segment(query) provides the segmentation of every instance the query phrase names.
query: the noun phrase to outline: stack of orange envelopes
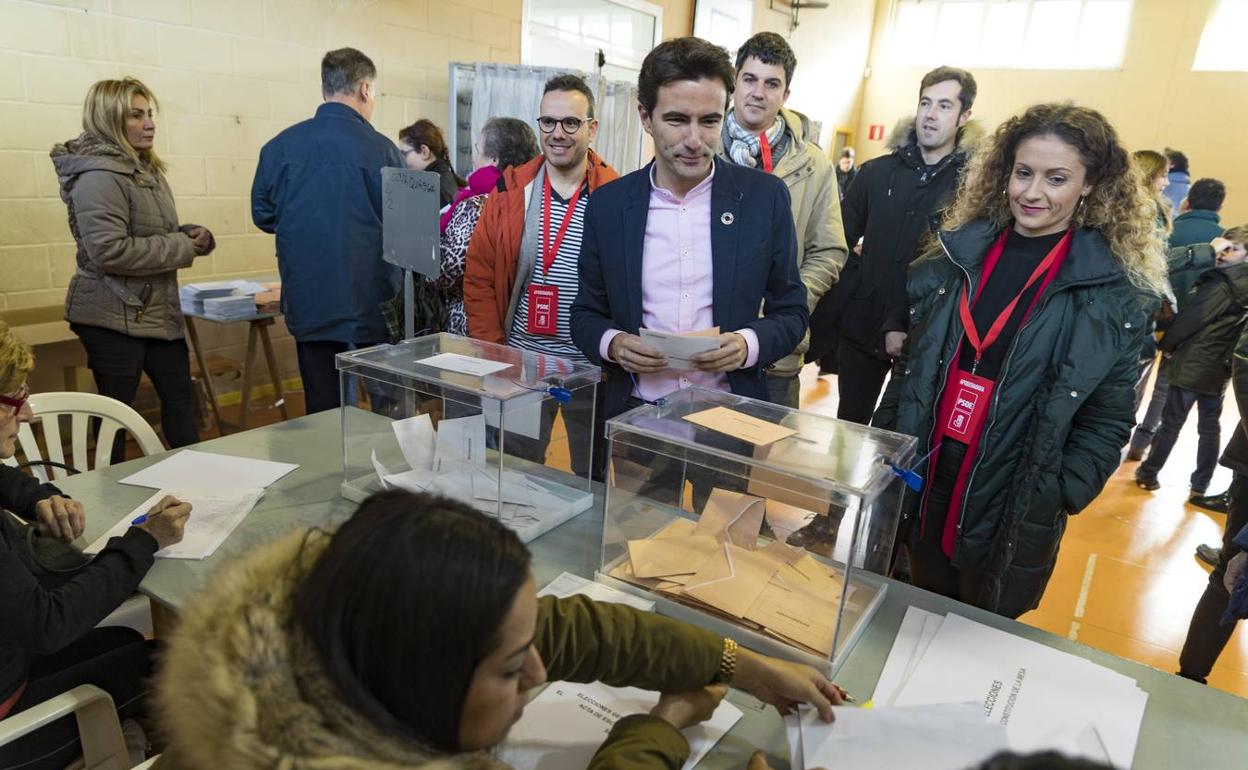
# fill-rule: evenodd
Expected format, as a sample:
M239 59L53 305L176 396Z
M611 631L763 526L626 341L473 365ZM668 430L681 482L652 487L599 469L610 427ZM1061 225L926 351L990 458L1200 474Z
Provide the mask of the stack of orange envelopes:
M760 547L759 537L764 519L765 501L761 498L717 488L711 494L699 520L676 519L650 537L628 541L628 558L609 573L613 577L665 594L671 598L827 658L831 654L843 584L842 576L804 551L773 540Z

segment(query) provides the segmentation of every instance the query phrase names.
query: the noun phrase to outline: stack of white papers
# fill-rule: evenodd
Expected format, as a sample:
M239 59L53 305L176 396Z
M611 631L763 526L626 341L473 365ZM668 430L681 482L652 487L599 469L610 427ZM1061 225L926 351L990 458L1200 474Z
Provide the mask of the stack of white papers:
M192 489L162 489L143 502L84 551L89 554L99 553L111 538L121 536L139 516L147 513L167 494L193 506L186 523L183 538L179 543L156 552L157 558L204 559L213 553L254 507L264 492L260 488L218 490Z
M204 311L204 301L211 298L227 297L233 294L235 289L231 282L222 281L191 284L181 287L179 294L181 307L184 313L202 315Z
M625 716L648 713L658 699L658 694L635 688L614 688L599 683L583 684L555 682L526 706L524 716L513 727L506 741L499 749L499 759L517 770L584 770L617 721ZM724 699L708 721L682 731L690 743L691 752L683 770L692 769L736 723L743 713L736 707Z
M1006 727L986 721L978 704L946 704L939 705L881 708L834 707L835 722L825 724L814 709L806 708L785 718L790 746L791 767L798 770L808 767L826 767L838 770L877 770L881 768L922 768L926 770L968 770L1008 748Z
M876 707L977 703L989 722L1005 726L1010 750L1020 752L1056 750L1127 769L1132 763L1148 696L1133 679L1079 657L955 615L939 616L912 607L908 610L880 678L873 700Z
M203 301L203 315L209 319L226 321L237 320L249 317L256 314L254 295L240 294L232 294L227 296L208 298Z
M254 296L267 290L265 286L256 282L242 279L228 281L204 282L188 284L180 289L179 296L183 312L228 320L254 314L256 310ZM242 315L241 308L245 306L248 312Z
M655 605L654 601L646 600L623 591L563 571L563 573L537 593L539 597L550 595L560 598L567 598L574 595L582 595L599 602L621 604L645 611L652 611Z

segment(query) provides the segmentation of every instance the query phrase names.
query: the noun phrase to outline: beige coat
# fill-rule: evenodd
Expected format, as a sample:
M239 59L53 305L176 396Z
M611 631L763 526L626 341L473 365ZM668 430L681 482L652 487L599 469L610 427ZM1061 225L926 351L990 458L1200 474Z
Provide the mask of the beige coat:
M782 107L780 114L791 137L791 145L774 168L774 174L784 181L790 193L798 244L797 257L801 279L807 290L809 310L813 312L820 299L836 282L847 257L847 248L842 222L835 168L823 150L805 137L801 119L794 113ZM809 346L808 332L794 353L778 361L768 370L769 374L781 376L796 376L802 367L804 354Z
M70 229L77 245L77 268L67 291L65 318L72 323L101 327L138 337L172 340L184 337L176 270L190 266L195 256L191 236L181 232L171 190L163 174L141 166L115 146L85 135L54 147L51 156L59 178L61 199L67 203Z

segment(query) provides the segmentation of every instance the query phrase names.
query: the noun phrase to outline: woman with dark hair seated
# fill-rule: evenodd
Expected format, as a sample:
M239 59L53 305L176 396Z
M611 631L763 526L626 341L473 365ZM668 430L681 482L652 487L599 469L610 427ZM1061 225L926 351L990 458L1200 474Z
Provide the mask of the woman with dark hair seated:
M829 720L843 693L812 668L759 655L707 631L651 613L579 597L537 599L529 553L514 532L462 503L445 498L391 490L370 497L335 533L298 532L253 551L220 577L185 612L159 673L157 697L169 745L157 766L193 770L305 767L333 768L502 767L487 751L500 744L522 713L528 691L549 679L634 686L664 692L652 713L621 718L591 762L590 768L680 768L690 750L679 730L709 717L724 690L714 684L732 684L785 711L797 703L811 703Z

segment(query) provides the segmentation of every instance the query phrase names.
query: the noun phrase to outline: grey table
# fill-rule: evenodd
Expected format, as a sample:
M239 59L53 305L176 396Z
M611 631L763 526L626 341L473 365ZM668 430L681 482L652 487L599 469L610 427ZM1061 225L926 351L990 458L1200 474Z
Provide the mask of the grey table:
M953 611L990 626L1075 654L1134 678L1150 696L1133 767L1141 770L1182 768L1194 764L1212 768L1244 767L1248 762L1248 700L1173 676L892 580L887 596L839 673L837 682L862 699L870 697L908 605L940 613ZM299 463L301 467L273 485L252 513L212 557L204 561L160 560L140 587L155 600L174 609L185 604L210 573L252 545L298 527L333 526L349 516L355 505L338 496L341 477L341 432L339 412L327 412L205 442L196 449L232 455ZM599 561L602 515L600 505L530 543L538 585L543 585L564 571L591 577ZM160 458L154 456L70 478L59 485L86 505L89 512L85 543L97 538L152 493L149 489L115 484L119 479ZM781 719L749 696L735 692L730 697L747 715L704 761L701 767L741 769L756 746L767 751L778 770L788 756Z

